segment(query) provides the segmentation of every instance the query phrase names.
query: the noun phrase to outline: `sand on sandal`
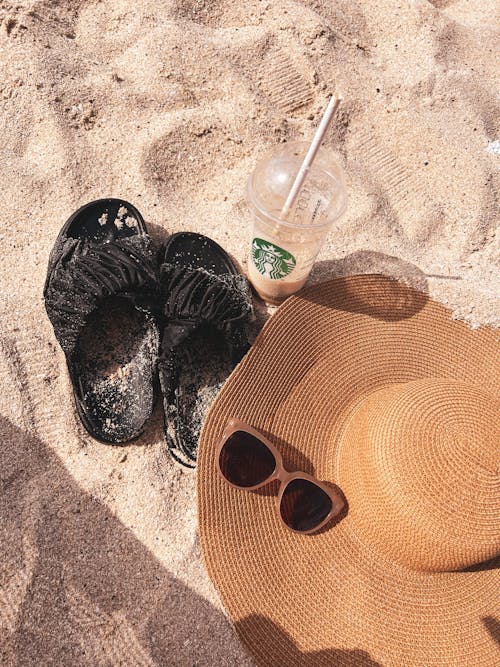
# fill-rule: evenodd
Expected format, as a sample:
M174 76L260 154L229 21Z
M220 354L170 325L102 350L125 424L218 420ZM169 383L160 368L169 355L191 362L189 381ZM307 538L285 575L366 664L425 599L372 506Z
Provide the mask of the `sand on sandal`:
M0 173L0 322L0 386L0 663L8 665L252 665L224 614L202 566L196 527L195 474L180 469L170 460L162 436L161 403L141 440L125 447L110 447L91 440L76 418L64 359L43 309L42 294L48 256L61 225L76 207L101 196L120 196L138 206L155 238L184 229L209 234L245 265L249 217L244 198L246 180L257 159L276 143L311 137L329 93L338 86L346 98L328 139L344 161L350 201L346 215L334 227L311 280L359 272L383 272L413 284L444 304L472 326L499 324L498 140L496 3L442 0L406 2L343 0L238 0L67 0L6 0L0 3ZM259 306L255 330L269 313Z

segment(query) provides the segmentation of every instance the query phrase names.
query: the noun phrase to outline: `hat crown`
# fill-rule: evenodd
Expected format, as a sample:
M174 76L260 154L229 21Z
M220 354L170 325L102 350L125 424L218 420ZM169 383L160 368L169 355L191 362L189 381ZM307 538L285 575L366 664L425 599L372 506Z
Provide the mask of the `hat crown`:
M350 521L372 547L390 559L416 570L427 571L443 571L460 569L495 557L500 549L500 497L498 419L498 401L491 395L474 386L455 381L445 380L420 380L389 386L370 395L353 413L346 428L342 451L351 452L341 464L344 478L341 483L349 503Z

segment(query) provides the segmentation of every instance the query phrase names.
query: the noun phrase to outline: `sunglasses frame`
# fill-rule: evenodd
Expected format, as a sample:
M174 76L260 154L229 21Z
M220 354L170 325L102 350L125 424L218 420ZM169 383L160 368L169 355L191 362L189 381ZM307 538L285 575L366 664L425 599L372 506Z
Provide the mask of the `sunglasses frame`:
M246 491L254 491L276 480L280 481L280 487L276 499L276 506L279 517L283 524L291 531L303 535L317 532L335 517L339 515L346 506L346 502L341 491L330 487L313 476L303 471L289 471L285 468L282 456L278 449L259 431L246 423L236 419L231 418L225 428L216 451L218 472L224 481L233 488ZM223 448L230 436L237 431L246 432L261 441L270 451L273 455L275 460L275 467L271 475L257 485L245 487L234 484L225 477L220 466L220 456ZM281 500L288 484L294 479L303 479L314 484L328 495L332 503L332 507L327 516L316 526L308 530L297 530L289 526L284 520L281 514Z

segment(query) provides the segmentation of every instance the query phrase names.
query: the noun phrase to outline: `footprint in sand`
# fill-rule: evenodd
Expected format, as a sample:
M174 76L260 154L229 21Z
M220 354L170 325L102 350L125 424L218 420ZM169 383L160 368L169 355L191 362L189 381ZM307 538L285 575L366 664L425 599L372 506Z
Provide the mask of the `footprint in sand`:
M166 125L171 124L170 130L155 139L144 153L141 169L146 179L161 194L171 196L190 192L199 199L200 189L209 191L211 180L232 169L263 143L263 137L274 142L288 136L285 118L303 116L316 100L314 71L299 42L287 35L286 43L268 30L253 28L239 32L236 28L220 29L209 21L203 39L197 32L197 40L206 58L197 53L195 65L192 53L186 53L180 48L184 64L180 72L171 66L172 76L188 76L193 69L202 83L195 88L199 108L166 120ZM199 18L198 5L180 3L188 19ZM251 8L246 7L240 21L246 21ZM211 40L213 45L210 54L206 51ZM208 80L212 82L210 87L202 84ZM214 85L215 80L221 81L221 85Z
M457 0L428 0L433 6L439 9L443 9L449 6L454 4Z
M245 3L238 3L233 0L176 0L174 9L172 13L179 19L185 19L204 26L215 28L223 28L238 27L251 24L253 22L257 22L257 18L263 11L263 4L255 0L246 0Z
M11 397L8 402L15 404L16 396L22 421L26 430L45 441L53 443L64 443L69 446L86 441L89 437L78 418L73 405L72 388L65 366L64 356L58 345L50 338L50 324L43 318L44 326L47 332L46 336L35 334L31 331L13 334L0 339L1 364L6 367L6 376L9 380L8 387L0 386L4 394ZM61 410L61 406L67 406L69 402L72 408Z
M28 485L22 501L22 511L13 522L8 521L4 527L5 533L0 543L4 545L5 551L0 547L0 648L7 643L11 635L15 632L17 624L28 589L33 578L38 557L36 534L37 521L40 514L40 506L36 486ZM13 558L9 558L10 546L21 543L16 558L20 565L14 565ZM3 518L10 516L7 510L1 514ZM5 500L9 500L8 493Z
M255 43L238 56L237 66L246 78L249 88L254 89L257 97L273 112L278 115L285 116L312 103L315 97L314 92L314 72L303 54L296 53L297 48L293 49L288 45L282 44L275 37L269 36Z
M0 658L12 659L12 665L15 659L14 637L21 618L27 596L36 571L39 555L37 540L38 523L42 512L37 480L46 472L41 464L36 479L26 472L15 451L10 453L6 452L0 463L0 513L2 520L0 527ZM2 338L0 342L0 389L5 405L9 406L9 415L23 425L28 430L35 430L35 409L27 389L29 380L26 368L20 357L14 338ZM18 442L11 440L11 432L3 430L6 420L2 417L0 421L0 436L4 446L15 448ZM33 452L33 466L37 464L37 455Z
M142 168L145 178L152 183L160 193L171 196L176 193L181 195L187 191L195 191L206 186L208 179L233 168L246 152L246 148L243 144L248 130L242 123L234 123L232 127L214 112L208 114L200 112L192 112L175 123L169 133L162 136L149 147L143 158Z
M144 24L149 22L147 9L142 7L140 3L132 4L127 0L104 0L97 2L90 0L85 0L81 4L77 17L74 23L75 37L77 46L92 56L96 53L109 58L125 51L136 43L144 31Z
M498 67L495 55L498 50L499 41L497 34L491 31L489 39L476 39L472 30L450 19L435 33L433 42L435 59L439 66L442 84L441 89L436 91L437 98L445 99L450 107L453 106L456 88L468 99L467 109L477 113L489 140L495 139L498 131L498 103L494 92L498 87ZM480 78L468 62L479 62L483 65ZM491 57L484 56L491 53Z
M115 610L109 614L105 612L81 590L70 582L65 582L64 589L70 623L76 629L77 639L85 653L91 652L94 666L105 667L109 665L136 665L142 667L152 667L156 664L137 637L125 614Z
M327 25L333 32L334 39L338 40L344 44L355 48L362 52L368 52L373 45L374 41L373 35L366 17L360 4L354 0L337 0L334 2L324 2L321 0L304 0L304 4L310 9L318 13L319 19Z
M463 126L465 114L467 135L456 139L461 163L467 163L470 167L460 173L467 175L462 192L474 192L474 210L466 217L470 220L468 237L464 241L462 247L464 255L480 250L493 240L496 227L496 217L498 184L494 173L489 175L490 165L487 153L488 142L498 138L498 103L492 91L497 87L498 73L497 60L494 56L498 48L498 37L492 28L488 39L484 39L485 25L468 25L464 18L477 17L476 13L467 12L462 16L462 2L453 3L453 11L447 11L444 22L434 36L435 59L441 68L433 94L434 106L448 116L450 128ZM482 62L482 69L480 78L469 63ZM476 39L475 29L481 29L481 39ZM480 177L473 178L480 169ZM489 53L491 57L484 57Z
M450 251L449 239L455 237L456 259L466 241L470 229L481 219L484 200L488 189L485 183L487 172L481 156L471 161L469 144L463 141L464 120L460 105L443 111L435 101L440 84L439 78L429 102L420 98L418 87L408 92L417 101L418 115L396 109L391 113L381 115L374 102L374 108L369 106L351 129L347 150L351 164L365 172L365 180L370 183L379 198L385 198L392 213L392 225L401 228L404 237L414 249L417 244L426 244L432 241L434 256ZM377 127L370 128L369 119L377 114L379 120ZM473 199L466 194L472 191L477 194ZM469 164L467 171L459 167L465 163ZM399 132L393 132L396 124Z
M351 136L347 149L351 161L358 165L358 169L362 168L366 175L366 180L371 183L379 201L386 200L385 211L389 213L388 223L390 228L398 233L403 233L406 227L406 235L413 241L417 235L421 239L427 235L429 228L422 223L415 229L412 225L408 228L405 223L405 216L409 214L416 201L424 201L425 186L420 174L419 168L411 169L404 165L391 149L386 141L376 132L367 130L361 121L361 129ZM428 222L428 214L423 218Z

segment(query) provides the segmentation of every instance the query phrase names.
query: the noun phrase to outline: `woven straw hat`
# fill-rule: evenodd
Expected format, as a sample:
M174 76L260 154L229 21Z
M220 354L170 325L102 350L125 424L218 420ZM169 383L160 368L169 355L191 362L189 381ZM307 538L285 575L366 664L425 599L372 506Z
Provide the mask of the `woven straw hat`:
M500 551L500 506L498 406L499 355L495 333L490 330L471 331L465 324L451 320L449 311L402 284L380 276L354 276L313 286L285 303L263 329L249 354L233 373L211 409L201 437L198 473L199 515L201 542L208 571L241 637L261 665L299 665L486 666L500 665L500 580L496 558ZM273 485L254 493L233 489L218 476L214 451L227 422L233 416L261 430L281 450L287 468L300 469L341 487L348 501L348 512L340 521L315 535L300 535L287 530L276 512Z

